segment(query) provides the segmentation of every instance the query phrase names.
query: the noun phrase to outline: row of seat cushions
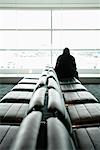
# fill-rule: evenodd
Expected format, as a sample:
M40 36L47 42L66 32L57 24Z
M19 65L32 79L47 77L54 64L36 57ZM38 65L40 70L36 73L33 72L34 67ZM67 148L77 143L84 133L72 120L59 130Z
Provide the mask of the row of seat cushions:
M48 91L48 110L51 111L57 115L58 112L58 114L62 114L62 116L64 116L67 121L68 121L68 116L67 119L66 118L66 114L68 113L67 117L68 115L69 116L71 121L72 126L76 126L77 125L82 126L82 125L84 126L89 125L91 126L100 124L100 104L98 103L90 103L82 104L68 105L65 110L65 108L64 101L60 94L59 93L56 89L50 88ZM58 119L59 117L61 115L58 115ZM68 126L68 123L67 124Z
M2 99L0 103L0 137L1 141L0 148L2 150L8 150L10 147L12 143L16 136L17 132L19 133L21 131L22 134L24 127L26 128L24 131L28 132L27 130L27 126L26 124L30 124L28 125L31 126L31 122L33 121L32 128L34 124L34 126L33 130L30 130L30 127L29 127L29 134L28 134L24 132L24 136L27 135L31 136L30 135L34 129L34 133L36 133L37 125L39 125L39 123L35 120L38 119L38 115L34 115L34 113L38 114L37 113L39 112L30 113L29 112L29 116L31 114L33 117L34 118L30 121L28 114L30 99L31 99L33 95L35 96L36 94L34 95L33 92L37 84L37 88L38 87L40 87L41 83L42 80L40 80L40 85L38 82L38 84L35 82L39 81L38 79L37 81L35 80L30 78L26 79L25 78L20 81L19 82L14 88L12 88L10 92L5 95ZM34 106L37 102L34 97L34 104L31 102L30 106L34 107ZM22 123L23 125L20 126L21 121L23 122L23 119L24 117L27 123ZM18 144L20 140L19 140L19 137L18 140L17 146L11 149L17 149ZM30 144L28 145L26 144L28 148L32 146ZM32 143L35 143L35 139L34 137ZM24 143L20 143L25 145L26 142L24 140ZM31 138L34 134L32 136L27 139L29 139L31 140ZM26 149L26 145L25 148L23 149ZM36 139L37 141L37 136ZM29 140L25 140L27 141ZM37 91L38 93L38 90ZM40 94L39 95L40 97ZM21 139L21 136L20 138Z
M73 127L76 126L92 126L100 124L100 104L99 104L97 99L88 91L86 90L87 91L82 90L81 92L81 87L77 92L73 91L63 93L66 95L66 101L64 96L65 104L67 100L67 103L66 112L68 112L69 116L71 120L71 123ZM62 104L61 104L63 100L62 101L62 97L60 97L59 92L60 92L59 87L57 83L55 84L54 85L55 81L56 80L52 79L52 85L48 84L49 89L48 92L48 109L50 110L52 110L50 109L59 111L63 114L64 114L62 110ZM80 85L82 83L76 83L76 84ZM57 94L57 90L58 92L58 97ZM68 101L69 101L71 102L68 103ZM68 85L70 85L69 82ZM49 92L52 91L54 92ZM75 83L73 84L75 85ZM72 105L69 105L70 104Z
M0 103L0 123L5 124L3 123L8 124L20 124L24 117L29 113L34 110L42 110L43 106L44 108L45 96L47 88L44 86L39 88L33 93L33 94L30 100L29 104L25 103L17 103L17 102L12 103L8 102L10 103L4 102L6 103Z
M88 138L88 131L87 134L84 132L91 127L76 129L78 128L72 128L74 124L73 125L71 114L69 110L69 106L67 109L64 104L64 99L58 82L55 74L52 70L47 72L46 71L47 75L44 75L43 79L47 79L45 80L45 84L38 84L37 89L36 87L34 91L30 101L28 105L28 111L27 115L23 120L15 140L12 146L11 150L16 148L16 150L27 149L31 150L32 149L40 149L44 147L43 145L46 145L46 150L47 149L59 149L57 150L64 149L82 149L85 142L83 141L82 136L80 133L82 133L82 132L84 128L83 137L86 135L87 139L89 139L85 141L91 140L90 135ZM43 114L47 115L49 111L50 115L46 118L45 123L47 122L47 130L44 125L44 130L40 131L40 127L42 123L41 120L43 120ZM43 111L45 106L45 94L47 94L47 111ZM42 136L43 131L48 133L45 134L45 138L41 138ZM94 140L94 145L99 143L97 143L98 142ZM96 133L95 137L100 137ZM86 118L80 118L83 119L87 121ZM90 149L91 147L91 141L90 144ZM86 91L88 90L84 90L82 91ZM93 134L91 131L91 135ZM87 144L86 147L84 148L87 148ZM88 115L84 116L87 117L87 116ZM37 138L40 137L40 139ZM39 112L37 111L40 110ZM56 119L57 121L54 120ZM77 138L78 140L75 139Z
M29 91L22 89L24 90L18 89L20 90L14 90L13 92L13 89L2 98L0 102L0 123L3 124L12 124L12 125L16 124L20 124L23 119L29 112L30 110L35 108L36 110L36 107L42 107L44 105L44 101L43 92L45 97L45 86L43 89L41 86L46 84L46 77L44 76L42 76L40 80L39 78L37 83L37 78L36 80L31 78L25 79L25 78L20 81L19 82L17 85L25 85L24 89L28 84L29 81L30 85L32 85L34 81L34 85L39 88L36 88L35 91L37 92L33 92ZM32 84L31 81L31 80L32 80ZM25 83L27 82L27 84ZM41 98L42 96L43 98ZM41 97L38 97L39 96Z
M20 81L19 81L18 85L17 85L14 87L15 89L12 88L10 92L5 95L0 101L0 150L9 150L12 143L15 138L17 133L19 130L21 121L22 121L25 116L26 119L27 114L28 104L31 98L33 93L32 90L30 92L28 86L26 88L26 84L33 84L35 85L36 83L34 79L25 79L25 78ZM18 86L19 86L19 89L15 87ZM22 86L19 85L23 85L23 89ZM16 149L16 148L17 147L13 148ZM25 89L27 88L28 90ZM35 121L34 124L36 121L35 119ZM35 131L35 128L34 129Z
M44 105L44 103L46 88L45 86L47 82L47 72L49 71L43 71L43 72L40 78L24 78L18 82L18 84L12 88L10 92L8 93L1 99L0 104L0 113L1 111L0 118L0 123L3 124L20 124L24 117L34 109L34 110L38 110L42 108ZM34 90L33 88L34 85Z
M96 125L100 124L100 103L99 105L98 101L89 91L85 90L84 86L83 86L80 81L79 84L76 79L76 83L71 81L70 83L70 81L66 83L61 82L61 86L63 94L63 95L65 102L66 109L70 117L71 121L73 127L80 126L98 126ZM73 90L66 90L66 89L72 86L72 88L74 84L74 88L71 89ZM65 91L64 88L65 88L66 88Z
M79 128L74 130L72 134L69 134L68 130L66 129L64 125L59 119L55 118L49 118L47 121L47 125L48 129L47 127L48 134L47 132L48 144L48 148L46 149L51 150L99 150L100 148L100 141L99 143L100 135L100 126L96 127Z
M37 143L38 143L37 141L40 128L41 119L42 117L42 113L37 111L34 111L32 112L25 117L20 126L12 125L0 125L0 150L36 150L36 147L38 147Z
M79 80L74 77L75 78L69 78L63 81L60 81L60 85L63 95L65 102L66 105L73 104L78 104L82 103L80 104L87 103L93 103L98 102L98 101L82 84Z
M49 117L51 118L47 119L47 135L45 134L44 138L45 142L47 141L47 150L60 150L65 149L76 150L89 150L87 149L99 150L100 146L99 142L100 134L100 128L98 127L94 127L80 128L73 130L73 132L71 135L65 126L59 119L54 117ZM38 136L40 131L39 131L41 123L42 113L40 112L35 112L33 111L24 119L22 123L15 139L12 145L10 150L16 149L17 150L23 150L21 149L29 150L36 149L38 141L37 142ZM40 140L41 142L43 141L41 140ZM47 137L47 140L46 139ZM41 146L41 143L40 144Z
M41 146L43 143L41 144L42 141L45 140L46 148L48 150L66 150L64 149L73 150L89 150L87 149L95 150L99 150L100 148L100 141L99 143L100 135L100 128L98 127L91 127L81 128L77 128L74 130L73 131L71 135L68 130L65 126L59 119L54 117L49 117L51 118L47 119L47 129L44 126L44 130L46 129L47 133L47 134L44 135L44 139L39 141ZM17 149L15 150L20 150L24 149L26 150L30 150L34 149L34 150L38 147L37 143L39 142L37 140L39 135L41 139L41 137L39 133L40 131L40 127L41 123L42 113L40 112L35 112L33 111L24 119L21 125L19 131L18 129L17 135L12 145L10 150Z
M37 111L36 112L34 111L27 115L21 124L15 139L12 145L10 150L36 150L38 136L40 127L40 125L42 117L42 113Z

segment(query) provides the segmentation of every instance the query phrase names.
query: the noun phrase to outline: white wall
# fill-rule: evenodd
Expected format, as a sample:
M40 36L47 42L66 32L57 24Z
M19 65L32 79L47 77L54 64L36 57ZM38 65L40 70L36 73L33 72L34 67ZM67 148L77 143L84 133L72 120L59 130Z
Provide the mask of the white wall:
M0 0L0 7L96 7L100 8L100 0Z

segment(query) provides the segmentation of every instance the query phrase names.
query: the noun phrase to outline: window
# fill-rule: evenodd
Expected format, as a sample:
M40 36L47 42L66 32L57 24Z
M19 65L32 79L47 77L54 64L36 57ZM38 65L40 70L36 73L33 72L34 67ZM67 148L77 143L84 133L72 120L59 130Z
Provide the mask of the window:
M51 25L51 12L48 10L0 10L0 42L0 67L1 73L31 73L35 70L38 69L38 70L43 68L46 64L46 63L50 64L51 62L50 54L51 54L50 50L51 46L51 31L50 33Z
M0 11L0 73L5 73L9 74L16 73L14 74L20 73L24 74L25 73L33 73L43 69L43 67L49 64L55 65L57 57L62 53L63 48L67 47L70 48L72 55L74 55L76 60L79 73L96 73L100 74L100 17L100 10L92 9L89 10L85 9L80 10L75 9L75 10L70 9L66 10L50 10L52 9L44 10L35 10L21 9L23 10L17 9L18 10L12 9L5 9Z
M55 49L56 51L54 52L53 53L53 63L57 62L56 61L55 57L57 57L57 50L58 49L60 54L61 49L62 49L65 47L67 47L71 49L71 53L75 56L79 73L83 73L87 74L87 73L91 74L95 73L100 74L100 31L100 10L89 10L85 9L79 10L74 10L70 9L72 10L53 10L52 13L52 37L53 49Z

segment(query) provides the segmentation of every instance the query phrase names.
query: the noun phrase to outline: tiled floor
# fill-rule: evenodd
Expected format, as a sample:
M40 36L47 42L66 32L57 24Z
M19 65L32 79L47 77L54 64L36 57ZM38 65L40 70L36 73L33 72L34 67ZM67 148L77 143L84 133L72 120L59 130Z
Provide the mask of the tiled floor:
M100 103L100 84L84 84L84 85L88 90L89 91L99 100Z
M11 90L14 85L15 84L0 84L0 99L7 93Z

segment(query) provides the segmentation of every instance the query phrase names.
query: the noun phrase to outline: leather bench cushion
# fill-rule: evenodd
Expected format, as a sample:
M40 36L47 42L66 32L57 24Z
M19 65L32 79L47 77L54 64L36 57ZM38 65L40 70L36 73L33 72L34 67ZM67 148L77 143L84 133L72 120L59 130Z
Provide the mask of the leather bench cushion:
M62 114L66 113L64 111L64 106L62 105L64 105L63 101L64 103L63 99L58 91L52 88L51 87L48 91L48 109L55 110L59 110Z
M65 102L65 104L72 104L85 103L89 103L98 102L98 101L90 92L86 91L79 91L75 92L64 92L63 94Z
M73 78L69 78L65 79L62 81L60 81L60 85L73 84L80 84L81 82L77 79L74 77Z
M33 108L35 109L39 109L39 110L44 106L45 96L47 88L44 86L45 87L41 87L36 90L33 94L28 107L28 112L31 112Z
M42 117L42 113L37 111L35 112L34 110L33 112L27 115L22 122L20 126L19 130L13 143L10 150L35 150L36 148L38 136L39 132L41 119Z
M0 125L0 150L9 150L11 145L12 144L15 137L18 131L19 127L20 126L12 126L4 125Z
M47 121L47 141L48 143L47 150L74 150L76 149L72 139L69 134L67 130L63 124L62 125L61 121L56 118L51 117L51 119L50 117Z
M20 124L23 119L26 115L27 114L28 104L18 103L0 103L0 124L4 124L2 123L7 124Z
M31 99L33 92L21 91L12 91L8 93L1 99L2 100L0 102L5 103L3 102L11 103L9 102L16 103L29 103L30 99Z
M49 73L50 75L55 77L57 80L58 82L58 78L56 73L54 69L55 68L50 67L52 68L49 68Z
M100 150L100 127L90 127L86 128L80 128L75 130L74 133L74 140L76 144L77 148L77 150Z
M41 76L38 81L34 90L36 90L41 87L46 85L47 81L47 76Z
M46 149L51 150L68 150L66 149L70 150L74 149L75 150L75 149L80 150L100 150L100 127L92 127L82 128L74 129L73 132L73 136L69 135L68 131L60 121L56 118L51 118L47 120L47 127L48 127L47 129L48 133L47 131L48 143L48 148Z
M32 79L25 78L21 79L18 83L19 84L36 84L37 83L39 79Z
M66 125L70 133L72 132L71 122L67 111L66 110L64 103L63 97L61 97L60 93L56 90L52 88L51 87L48 91L48 111L49 111L54 114L54 116L58 117L61 121L62 119L62 121L65 125L65 127Z
M61 91L59 83L52 78L48 78L48 88L53 88L57 90L57 91L61 93Z
M54 72L50 71L49 72L47 76L48 80L49 78L53 78L58 84L59 82L57 76Z
M35 87L36 87L36 84L19 84L15 85L12 89L12 91L26 91L33 92Z
M81 104L71 105L67 107L68 112L72 123L74 125L89 125L96 124L100 123L100 104L98 103L89 103L85 104Z
M67 84L65 85L61 85L61 88L62 92L66 92L79 91L86 91L88 89L84 88L86 87L81 84Z

